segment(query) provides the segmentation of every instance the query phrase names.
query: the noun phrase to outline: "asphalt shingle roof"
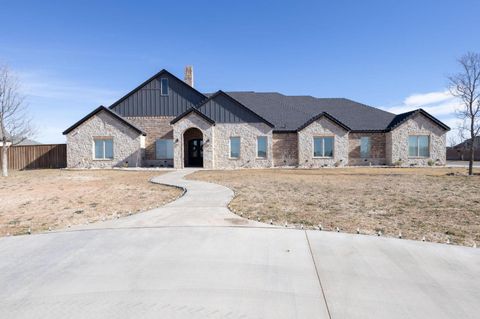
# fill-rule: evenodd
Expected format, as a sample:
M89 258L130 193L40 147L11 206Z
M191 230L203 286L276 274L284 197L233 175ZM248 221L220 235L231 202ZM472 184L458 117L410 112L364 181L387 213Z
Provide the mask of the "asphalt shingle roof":
M276 131L292 131L296 130L312 118L323 112L327 113L354 131L373 131L386 130L391 122L395 119L396 115L385 111L350 100L343 98L317 98L310 96L288 96L274 92L269 93L249 92L225 92L229 95L256 113L274 124Z

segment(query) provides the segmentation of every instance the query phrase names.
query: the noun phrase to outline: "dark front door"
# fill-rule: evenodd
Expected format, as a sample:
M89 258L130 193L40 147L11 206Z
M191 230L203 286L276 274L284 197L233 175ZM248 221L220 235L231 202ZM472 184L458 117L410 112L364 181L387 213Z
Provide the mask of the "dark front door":
M203 165L203 144L202 139L193 139L189 141L188 142L188 166L195 167L202 167Z

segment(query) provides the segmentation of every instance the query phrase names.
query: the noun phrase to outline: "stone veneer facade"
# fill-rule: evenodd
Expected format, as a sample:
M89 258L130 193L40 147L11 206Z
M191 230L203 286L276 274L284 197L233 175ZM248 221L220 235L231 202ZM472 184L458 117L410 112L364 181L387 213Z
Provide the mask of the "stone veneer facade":
M425 166L431 160L440 165L445 165L446 161L446 131L422 114L418 114L386 134L386 145L387 163L388 165L397 164L404 166L421 165ZM430 137L430 157L409 157L408 152L408 139L409 135L426 135Z
M142 166L142 152L144 148L145 137L127 125L119 121L105 111L101 111L84 122L83 124L67 134L67 166L70 168L96 168L119 167L127 166L131 167ZM114 158L111 160L100 160L94 159L94 139L97 137L101 138L110 137L113 139L113 152Z
M386 165L386 137L385 133L355 133L349 132L349 146L348 161L348 165L355 165L359 166L366 165ZM367 158L361 158L360 151L361 137L370 137L371 148L370 152L370 156Z
M173 167L173 159L156 159L156 139L173 139L173 128L170 124L170 121L174 119L174 117L160 116L162 117L124 117L130 122L147 133L145 141L145 151L143 161L143 166L154 166Z
M275 167L288 166L298 166L298 136L296 132L283 132L281 133L272 133L272 144L273 164Z
M173 125L174 153L174 168L184 168L184 155L185 153L183 136L185 131L191 128L197 128L203 133L203 168L214 168L214 160L213 156L214 148L214 125L213 125L195 113L191 113L181 119Z
M143 136L129 126L119 121L105 111L101 111L67 134L67 166L73 168L97 168L125 166L173 166L177 168L184 167L185 146L183 139L185 130L193 127L199 129L203 135L203 162L205 168L262 168L288 166L296 166L308 168L315 168L324 166L367 165L426 165L432 160L441 165L446 163L446 131L420 113L388 133L366 133L348 132L343 128L324 117L312 123L298 132L273 133L272 128L263 123L220 123L212 124L195 113L189 114L173 125L169 124L173 117L126 117L128 121L146 132L147 136ZM430 139L430 156L426 158L412 158L408 156L408 135L428 135ZM313 158L313 138L317 136L334 136L334 156L330 158ZM94 160L94 137L113 137L114 160ZM156 159L155 141L161 138L174 140L174 159ZM369 136L371 140L371 157L365 159L360 157L360 140L361 136ZM230 144L229 137L237 136L241 138L240 158L236 159L230 158ZM267 158L257 158L257 136L267 136Z
M298 132L298 152L299 166L307 168L316 168L326 166L343 166L348 165L348 152L349 146L348 131L324 117L321 118L313 122L309 125ZM313 157L313 137L324 137L334 137L333 157Z
M217 123L214 128L214 168L265 168L272 167L273 163L272 156L272 128L263 123ZM257 136L267 136L267 158L257 158ZM240 137L240 154L239 158L230 158L230 137Z

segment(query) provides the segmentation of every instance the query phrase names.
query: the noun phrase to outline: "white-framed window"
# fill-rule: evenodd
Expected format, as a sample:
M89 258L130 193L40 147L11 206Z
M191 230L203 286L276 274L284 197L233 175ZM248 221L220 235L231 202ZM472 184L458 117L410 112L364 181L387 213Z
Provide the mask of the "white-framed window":
M161 89L161 95L163 96L167 96L169 93L169 83L168 78L162 78L160 79Z
M410 135L408 138L408 151L409 157L428 157L431 155L429 154L430 148L430 137L427 135Z
M328 137L324 136L326 137L314 137L313 140L313 156L316 157L333 157L334 137Z
M370 158L371 156L371 141L370 137L366 136L362 136L360 139L360 157L363 158Z
M113 159L114 155L113 148L113 138L111 137L97 137L95 138L94 139L94 159L102 160Z
M268 143L267 136L258 136L257 139L257 157L260 158L266 158L267 156L267 147Z
M156 141L156 159L173 159L173 139L159 139L157 140Z
M240 142L240 137L230 137L230 158L239 158L240 156L240 146L241 140Z

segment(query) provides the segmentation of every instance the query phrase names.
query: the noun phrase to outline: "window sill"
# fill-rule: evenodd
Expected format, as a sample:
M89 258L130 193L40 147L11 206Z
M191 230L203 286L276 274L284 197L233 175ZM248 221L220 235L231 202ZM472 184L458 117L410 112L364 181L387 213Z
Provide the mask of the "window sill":
M268 157L257 157L254 159L259 160L268 160Z
M241 158L239 157L230 157L227 159L232 160L238 160Z
M332 159L335 157L332 157L326 156L322 157L315 156L311 158L316 159Z
M428 159L431 157L429 156L409 156L408 159Z
M98 158L94 158L93 161L111 161L115 159L113 158L103 158L105 159Z

